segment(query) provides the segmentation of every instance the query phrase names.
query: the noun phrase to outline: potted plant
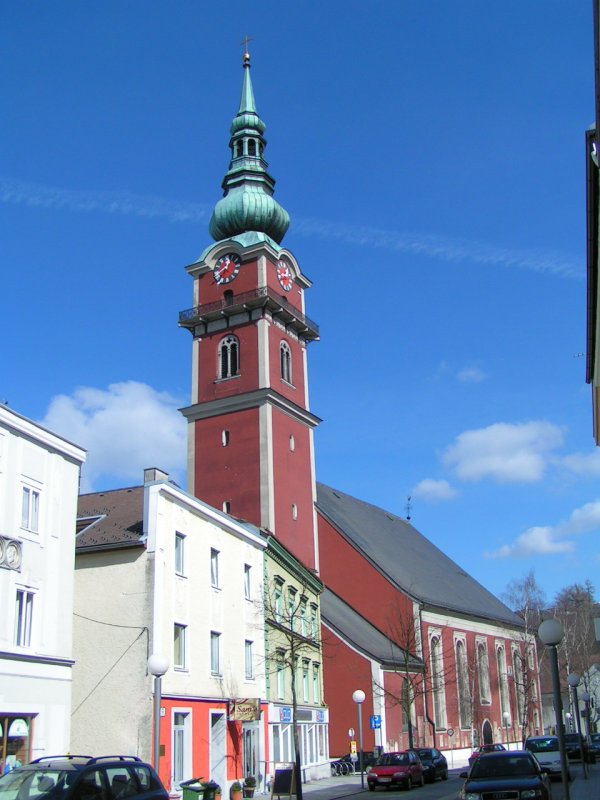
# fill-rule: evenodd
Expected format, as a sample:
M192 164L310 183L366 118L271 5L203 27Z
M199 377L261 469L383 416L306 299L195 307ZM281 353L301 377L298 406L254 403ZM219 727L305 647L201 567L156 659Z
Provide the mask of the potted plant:
M256 779L253 775L249 775L244 779L243 796L246 798L251 798L254 796L256 785Z
M242 785L238 779L231 784L230 791L230 800L242 800Z

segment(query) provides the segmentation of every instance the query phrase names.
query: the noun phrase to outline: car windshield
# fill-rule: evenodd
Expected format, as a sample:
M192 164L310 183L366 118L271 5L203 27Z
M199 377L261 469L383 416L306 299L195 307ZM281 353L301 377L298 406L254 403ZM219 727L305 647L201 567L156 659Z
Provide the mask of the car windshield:
M546 738L531 740L526 743L526 748L534 753L540 753L559 750L558 741L557 737L548 737Z
M417 752L421 760L430 760L433 756L432 751L429 749L421 749L417 751Z
M470 777L479 779L482 778L497 778L519 776L532 776L538 774L532 757L522 756L512 756L510 757L489 755L478 759L474 764L471 770Z
M67 778L75 777L75 774L56 769L38 770L24 768L13 770L0 778L0 800L41 800L49 800L62 795L64 789L68 783Z
M565 737L565 742L567 742L579 744L579 738L578 734L575 734L571 733L569 734L565 734L564 739Z
M380 766L389 766L406 765L409 763L408 754L394 754L388 754L383 756L378 762Z

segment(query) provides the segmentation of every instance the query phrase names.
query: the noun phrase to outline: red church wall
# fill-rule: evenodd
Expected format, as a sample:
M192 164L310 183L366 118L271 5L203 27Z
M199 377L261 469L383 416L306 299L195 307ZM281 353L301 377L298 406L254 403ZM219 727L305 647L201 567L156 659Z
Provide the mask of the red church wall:
M322 630L323 648L324 701L330 708L330 720L329 733L330 753L332 757L344 755L350 751L348 732L349 728L354 728L358 737L357 707L352 698L353 692L358 689L365 691L366 699L362 708L363 732L363 750L373 750L375 745L374 735L369 726L369 717L373 713L372 698L370 690L372 683L370 662L347 646L324 626ZM343 669L332 668L334 660L338 665L343 664Z
M311 471L310 431L305 426L286 414L273 408L272 422L275 519L275 534L289 550L309 568L314 568L316 562L314 549L314 522ZM292 503L297 507L297 519L293 520ZM290 436L293 436L294 450L290 445Z
M260 466L258 409L250 409L196 421L195 477L194 494L212 506L222 510L224 501L231 501L230 513L236 517L248 520L256 525L260 525ZM229 445L223 446L223 430L229 431Z
M288 336L277 327L273 325L270 332L269 351L271 370L271 387L282 395L301 407L305 407L305 391L303 347L299 342ZM290 346L292 370L292 386L281 378L280 351L280 345L283 340Z
M332 525L319 514L318 519L320 562L320 577L327 587L347 602L359 613L384 633L397 640L400 636L404 636L406 645L407 632L397 621L399 617L409 622L409 632L412 628L412 601L397 589L338 533ZM409 643L414 652L414 638L409 637L413 639Z

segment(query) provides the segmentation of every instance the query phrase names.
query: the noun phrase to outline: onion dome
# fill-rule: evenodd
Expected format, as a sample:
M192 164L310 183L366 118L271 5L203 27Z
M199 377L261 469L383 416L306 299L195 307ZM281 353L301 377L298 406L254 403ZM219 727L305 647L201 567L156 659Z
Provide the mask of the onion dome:
M250 74L250 57L247 51L244 55L244 76L239 110L231 125L229 146L232 152L232 158L222 184L224 196L215 206L209 225L209 233L217 241L233 237L250 231L264 234L279 244L289 227L289 214L272 198L275 182L267 171L268 165L263 156L266 141L263 136L266 126L257 114Z

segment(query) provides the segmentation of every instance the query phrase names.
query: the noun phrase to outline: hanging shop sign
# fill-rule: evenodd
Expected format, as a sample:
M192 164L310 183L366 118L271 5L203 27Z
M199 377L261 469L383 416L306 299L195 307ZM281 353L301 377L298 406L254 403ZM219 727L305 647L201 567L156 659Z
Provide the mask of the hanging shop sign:
M237 699L229 701L229 712L228 716L230 721L256 721L260 719L260 698L245 698L243 699Z

